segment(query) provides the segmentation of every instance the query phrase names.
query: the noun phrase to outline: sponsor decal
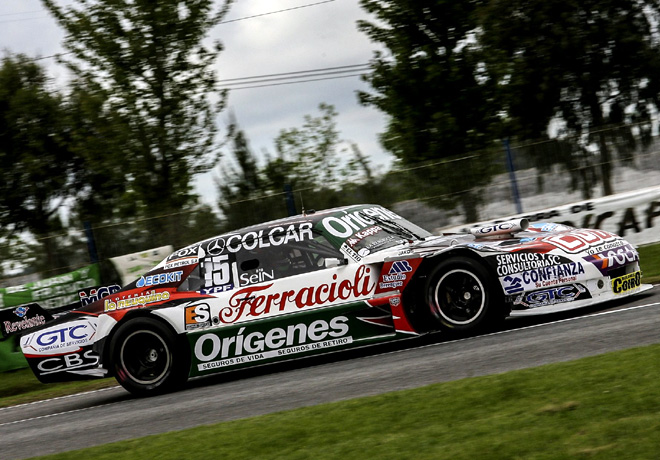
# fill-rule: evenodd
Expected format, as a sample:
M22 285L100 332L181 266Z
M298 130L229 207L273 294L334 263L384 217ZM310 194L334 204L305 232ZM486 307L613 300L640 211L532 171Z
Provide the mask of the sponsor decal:
M250 273L242 273L239 277L240 282L240 286L260 283L266 281L272 281L275 277L274 270L267 271L262 268L258 268Z
M184 308L184 322L186 330L193 330L206 327L211 326L211 319L210 306L206 303L195 305L191 305Z
M639 260L639 254L630 244L625 244L617 248L600 252L586 257L583 259L595 265L603 274L612 269L621 267Z
M591 248L587 249L586 253L591 255L608 250L618 248L626 245L628 242L618 239L620 240L616 240Z
M173 283L181 281L181 277L184 271L177 271L175 272L163 273L145 276L141 276L136 283L136 287L140 288L165 284Z
M362 256L361 256L356 252L348 245L345 243L343 243L340 248L340 251L347 255L349 257L354 261L356 262L360 262L362 260Z
M201 362L196 366L200 372L239 364L292 355L325 348L329 348L352 343L353 339L348 335L349 331L348 318L344 316L337 316L327 321L320 318L309 323L301 322L283 327L273 327L265 332L257 331L250 331L247 327L242 327L232 335L224 337L211 333L201 335L194 344L194 356Z
M581 296L585 296L590 297L585 287L579 284L573 284L571 285L559 286L547 289L527 293L519 296L514 302L515 305L522 305L528 308L536 308L544 306L574 301Z
M278 246L292 242L299 242L313 239L312 227L312 223L308 222L304 222L299 224L292 224L285 228L282 226L274 227L267 231L263 230L248 232L242 235L236 234L218 238L211 240L206 246L206 252L213 257L221 254L226 251L232 253L236 253L242 249L249 250L259 249L274 246Z
M21 346L26 353L33 353L40 354L57 352L61 352L65 350L76 350L89 343L93 338L96 333L96 324L87 320L80 320L49 328L24 337L21 341Z
M375 235L381 231L382 231L382 227L375 225L377 226L370 227L362 231L358 231L351 237L346 240L346 244L348 244L352 248L359 243L364 239L370 236Z
M234 285L232 283L222 286L215 286L208 288L203 288L200 290L201 294L211 295L218 294L220 293L229 291L234 289Z
M99 362L99 357L91 349L82 353L74 353L50 358L39 361L36 367L40 375L45 375L76 370L78 369L96 366Z
M210 256L216 256L221 254L224 252L226 245L225 238L216 238L207 244L206 249L206 254Z
M503 278L502 283L506 294L513 294L521 292L525 290L522 280L519 276L507 276Z
M24 306L13 309L13 314L21 319L18 320L2 320L2 330L5 335L32 328L46 324L47 320L43 315L37 314L33 317L26 317L30 307Z
M504 232L510 231L513 229L519 228L519 226L512 222L502 222L490 226L475 228L471 230L471 233L476 236L487 236L491 234L498 234Z
M569 253L573 254L586 251L591 248L595 248L592 252L599 252L599 245L612 241L619 240L619 237L608 232L600 230L576 230L568 233L546 237L542 240L551 244Z
M398 220L402 218L396 214L382 207L374 207L358 210L340 217L330 216L325 218L321 221L321 225L326 232L335 237L345 239L353 236L354 234L374 225L376 222L370 219L369 216L376 217L385 220Z
M352 279L339 279L337 274L333 274L330 282L320 283L295 289L274 292L270 290L274 283L258 286L250 286L237 290L229 300L229 305L220 310L219 318L221 323L230 324L251 317L262 317L272 313L288 311L296 311L304 308L320 306L367 296L373 292L375 288L370 275L371 269L365 266L359 266Z
M508 275L500 279L503 286L507 294L512 294L520 292L529 287L537 288L563 284L576 281L585 273L584 267L581 263L575 262L565 263L565 264L549 266L512 275Z
M120 286L115 284L115 285L106 286L102 286L97 288L93 288L86 290L79 291L79 295L81 306L85 306L114 293L118 292L121 288Z
M172 253L166 260L168 262L179 259L190 258L194 258L194 260L186 264L188 264L197 262L198 255L201 244L197 243L178 250Z
M163 269L169 270L168 269L178 268L198 263L199 259L196 257L187 257L189 258L185 258L168 263L166 263L163 267Z
M169 300L171 294L167 291L157 292L154 290L146 293L136 294L131 297L119 299L115 299L115 301L109 300L104 300L104 311L109 312L126 308L134 307L138 306L143 307L150 304Z
M512 252L514 253L503 254L495 256L497 264L497 272L498 276L503 276L541 268L569 262L569 259L557 255L549 254L543 254L532 252Z
M407 278L407 273L411 273L413 270L408 260L394 261L388 273L383 275L378 285L379 289L394 289L402 287Z
M641 274L640 270L635 272L615 278L611 280L611 284L612 290L614 294L622 294L637 290L641 287Z

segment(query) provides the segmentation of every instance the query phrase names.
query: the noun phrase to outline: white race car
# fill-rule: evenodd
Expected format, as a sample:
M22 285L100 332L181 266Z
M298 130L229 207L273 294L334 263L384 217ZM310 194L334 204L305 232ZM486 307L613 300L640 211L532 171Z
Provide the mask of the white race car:
M258 225L213 237L174 252L148 273L113 294L23 333L19 344L37 378L44 382L113 376L129 391L143 396L173 390L192 377L407 337L440 330L463 335L490 328L511 314L545 313L580 307L637 293L652 287L642 284L637 250L623 239L606 231L570 228L559 224L533 224L520 220L474 229L469 233L434 236L386 209L375 205L356 205L301 215ZM16 309L17 322L34 320L27 312ZM31 312L40 316L38 307Z

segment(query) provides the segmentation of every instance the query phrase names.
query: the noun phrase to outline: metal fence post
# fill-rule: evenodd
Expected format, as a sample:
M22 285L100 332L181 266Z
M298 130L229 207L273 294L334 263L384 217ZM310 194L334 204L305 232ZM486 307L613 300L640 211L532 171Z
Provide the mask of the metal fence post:
M517 214L521 214L523 211L519 193L514 164L513 157L510 146L509 140L508 138L503 140L506 156L506 161L507 167L509 174L510 179L512 196L515 203L516 207Z

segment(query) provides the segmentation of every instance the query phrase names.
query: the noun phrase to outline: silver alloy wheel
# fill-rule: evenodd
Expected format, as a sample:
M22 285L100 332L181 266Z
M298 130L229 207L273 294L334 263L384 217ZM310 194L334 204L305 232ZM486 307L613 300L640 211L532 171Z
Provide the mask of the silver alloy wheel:
M483 283L475 274L468 270L462 269L452 269L443 274L432 291L432 300L435 313L447 322L456 325L465 325L469 324L479 317L486 306L486 296Z
M162 337L152 330L141 329L133 332L126 337L121 344L119 356L119 363L121 368L131 380L142 385L151 385L156 383L168 375L171 369L172 358L171 353L167 344Z

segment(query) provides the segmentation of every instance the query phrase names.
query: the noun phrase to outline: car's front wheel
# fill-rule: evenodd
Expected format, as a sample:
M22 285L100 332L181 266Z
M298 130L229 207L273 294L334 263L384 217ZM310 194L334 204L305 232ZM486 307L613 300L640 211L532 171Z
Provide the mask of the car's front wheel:
M439 329L463 333L480 331L494 326L506 317L502 298L487 271L482 265L472 259L458 258L451 258L440 263L430 274L426 287L427 304L438 323Z
M112 364L116 379L124 388L134 394L142 396L158 394L174 390L183 385L187 379L189 363L185 351L178 348L175 334L165 325L154 319L142 317L132 319L121 325L111 340L110 349Z

